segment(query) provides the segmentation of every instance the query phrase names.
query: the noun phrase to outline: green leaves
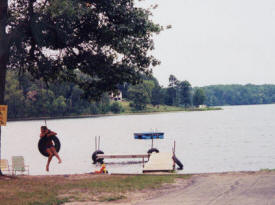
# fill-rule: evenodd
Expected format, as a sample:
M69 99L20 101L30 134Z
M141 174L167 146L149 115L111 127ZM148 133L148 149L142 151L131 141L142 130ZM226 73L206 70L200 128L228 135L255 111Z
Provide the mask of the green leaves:
M78 84L79 87L84 90L84 96L89 99L93 98L97 99L105 92L115 91L120 84L126 83L135 84L139 82L142 74L150 74L152 67L158 65L159 61L147 53L154 48L152 34L161 32L161 27L150 20L149 18L151 14L149 10L136 7L133 0L51 0L33 1L35 0L16 0L16 3L12 4L10 8L10 46L11 54L8 67L16 69L20 66L22 71L29 71L34 78L52 82L59 81L72 82ZM74 73L76 71L87 77L80 80Z
M195 90L193 97L193 105L197 107L200 105L203 105L206 97L203 89L201 88L199 88Z

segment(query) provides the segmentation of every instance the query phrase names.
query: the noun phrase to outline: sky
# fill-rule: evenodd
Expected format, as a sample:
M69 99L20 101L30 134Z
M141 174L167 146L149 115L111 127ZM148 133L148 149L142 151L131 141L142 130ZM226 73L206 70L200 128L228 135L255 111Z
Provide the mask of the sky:
M172 25L171 29L162 31L160 34L154 37L155 43L155 49L152 54L161 61L161 65L157 66L153 70L154 75L163 86L167 86L169 75L173 73L179 81L188 80L193 87L220 84L275 84L275 0L146 0L141 3L146 8L152 4L158 4L158 8L154 10L152 19L154 22L164 26Z

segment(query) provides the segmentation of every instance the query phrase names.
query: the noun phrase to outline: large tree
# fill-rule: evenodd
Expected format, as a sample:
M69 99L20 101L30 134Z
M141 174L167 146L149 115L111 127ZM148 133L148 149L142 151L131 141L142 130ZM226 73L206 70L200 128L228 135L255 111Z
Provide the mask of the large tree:
M25 72L30 73L34 79L42 79L47 82L58 81L63 81L72 82L78 85L84 92L84 96L88 98L98 98L102 93L116 90L118 85L127 82L133 84L140 82L140 74L144 73L149 74L151 71L151 66L156 66L159 62L147 53L154 48L152 37L153 33L158 33L161 29L159 25L154 24L149 18L151 14L150 10L135 7L134 0L11 0L8 4L8 0L0 0L0 104L4 103L6 70L11 69L18 70L19 75Z
M197 107L200 105L204 104L204 103L206 97L203 89L201 88L197 88L194 93L193 98L193 105Z
M191 104L191 90L192 88L190 83L186 80L185 80L179 83L179 90L180 100L180 104L185 106L186 107L190 106Z
M168 105L173 106L171 105L175 106L178 106L179 104L178 87L180 82L178 80L174 75L170 75L169 78L169 86L167 90L166 91L166 96L165 103Z

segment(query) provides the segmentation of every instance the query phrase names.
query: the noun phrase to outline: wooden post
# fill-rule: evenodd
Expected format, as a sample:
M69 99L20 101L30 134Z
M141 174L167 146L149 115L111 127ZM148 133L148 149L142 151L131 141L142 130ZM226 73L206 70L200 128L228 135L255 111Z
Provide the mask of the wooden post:
M0 122L0 161L1 159L1 154L2 150L1 149L1 126L3 126L1 125L6 126L7 120L7 116L8 114L7 109L7 105L1 105L0 106L0 117L1 115ZM0 169L0 175L3 175L1 168ZM2 102L3 100L3 98L0 98L0 101ZM5 86L5 83L4 84ZM3 104L1 103L0 104Z
M0 161L1 159L1 124L0 126ZM0 176L4 175L3 174L0 166Z

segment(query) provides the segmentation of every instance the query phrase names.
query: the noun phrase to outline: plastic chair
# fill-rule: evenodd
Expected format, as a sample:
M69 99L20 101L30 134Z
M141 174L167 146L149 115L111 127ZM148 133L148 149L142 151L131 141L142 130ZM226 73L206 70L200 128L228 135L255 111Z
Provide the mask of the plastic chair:
M12 159L12 173L16 175L17 170L18 171L22 173L23 174L24 172L28 172L28 176L29 174L29 166L27 165L25 165L24 161L24 157L22 156L13 156Z
M0 167L2 172L8 172L10 175L11 170L7 159L1 159L0 162Z

